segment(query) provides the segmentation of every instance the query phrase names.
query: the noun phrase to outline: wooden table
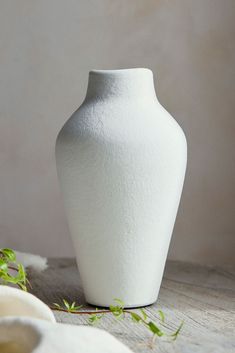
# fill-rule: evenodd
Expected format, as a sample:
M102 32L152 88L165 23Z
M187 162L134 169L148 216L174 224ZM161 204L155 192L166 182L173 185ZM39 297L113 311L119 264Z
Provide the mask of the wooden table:
M167 326L174 330L183 319L184 325L181 333L175 342L171 343L158 339L153 349L149 345L151 334L140 324L135 324L128 318L118 321L110 314L106 314L99 323L98 327L107 330L127 345L135 352L152 352L187 353L191 352L210 353L226 353L235 352L235 268L206 267L173 261L168 261L166 267L158 302L146 308L146 312L154 321L158 321L158 309L162 309L166 315ZM38 274L30 271L30 277L33 288L32 292L49 305L55 302L60 302L63 297L70 302L74 301L84 305L83 309L95 309L86 305L75 261L74 259L49 259L49 267L45 272ZM77 315L59 312L55 312L57 321L77 325L88 325L88 317L84 315Z

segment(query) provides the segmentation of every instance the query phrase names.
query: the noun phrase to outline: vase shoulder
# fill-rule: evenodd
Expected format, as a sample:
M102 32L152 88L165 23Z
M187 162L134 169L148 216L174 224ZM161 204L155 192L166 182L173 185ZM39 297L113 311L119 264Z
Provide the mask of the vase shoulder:
M103 140L112 143L113 141L121 143L137 143L143 141L158 144L161 142L168 143L178 142L186 145L186 139L183 130L176 121L160 104L156 99L146 104L143 102L123 102L122 99L116 100L111 99L104 102L96 101L85 101L81 106L71 117L65 124L58 135L57 143L61 142L70 140L75 143L83 142L87 139L95 139L96 142Z
M61 141L71 139L73 142L93 137L96 140L102 140L125 142L130 143L137 142L143 139L146 143L151 142L154 138L156 143L162 141L161 136L164 136L166 144L170 140L185 139L183 132L179 125L161 105L157 99L155 91L152 70L141 68L134 69L114 70L94 70L90 72L86 97L80 108L76 111L63 127L58 138Z

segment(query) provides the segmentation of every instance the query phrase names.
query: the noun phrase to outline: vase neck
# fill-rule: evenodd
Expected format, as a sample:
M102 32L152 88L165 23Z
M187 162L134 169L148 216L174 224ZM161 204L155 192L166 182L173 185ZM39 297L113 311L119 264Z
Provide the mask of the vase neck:
M120 97L129 99L133 98L142 99L156 99L155 89L154 88L153 75L151 70L143 68L133 68L135 69L112 70L94 70L90 71L89 75L88 86L87 90L86 99L99 99L116 98Z

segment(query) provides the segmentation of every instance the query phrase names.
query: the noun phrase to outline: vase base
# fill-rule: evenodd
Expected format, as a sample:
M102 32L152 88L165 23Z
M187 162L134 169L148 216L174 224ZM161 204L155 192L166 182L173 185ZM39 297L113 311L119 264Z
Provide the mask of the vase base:
M150 302L149 302L145 304L129 305L125 305L124 308L127 309L134 309L147 307L152 305L157 301L155 300ZM97 302L96 304L91 302L92 301L87 301L87 304L93 307L97 307L105 309L109 309L109 305L99 305ZM115 305L115 301L114 303L111 305Z

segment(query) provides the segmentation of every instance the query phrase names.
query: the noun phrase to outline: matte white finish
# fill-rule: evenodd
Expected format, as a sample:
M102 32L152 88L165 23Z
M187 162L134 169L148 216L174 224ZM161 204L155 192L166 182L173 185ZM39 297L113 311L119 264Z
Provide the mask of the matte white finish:
M52 322L55 322L55 318L53 313L49 307L35 296L22 290L3 285L0 285L0 317L11 316L18 316L31 317Z
M153 303L157 299L171 236L180 199L185 173L187 153L186 140L183 132L176 122L159 103L155 94L152 71L140 68L123 70L96 70L90 72L86 98L81 106L66 123L58 135L56 146L56 154L57 168L69 224L77 256L77 260L86 298L90 304L105 306L110 305L115 297L121 298L128 307L142 306Z
M0 319L0 352L3 353L82 353L132 353L129 349L110 334L102 330L90 327L59 324L53 324L40 320L24 317L19 318L8 318Z

